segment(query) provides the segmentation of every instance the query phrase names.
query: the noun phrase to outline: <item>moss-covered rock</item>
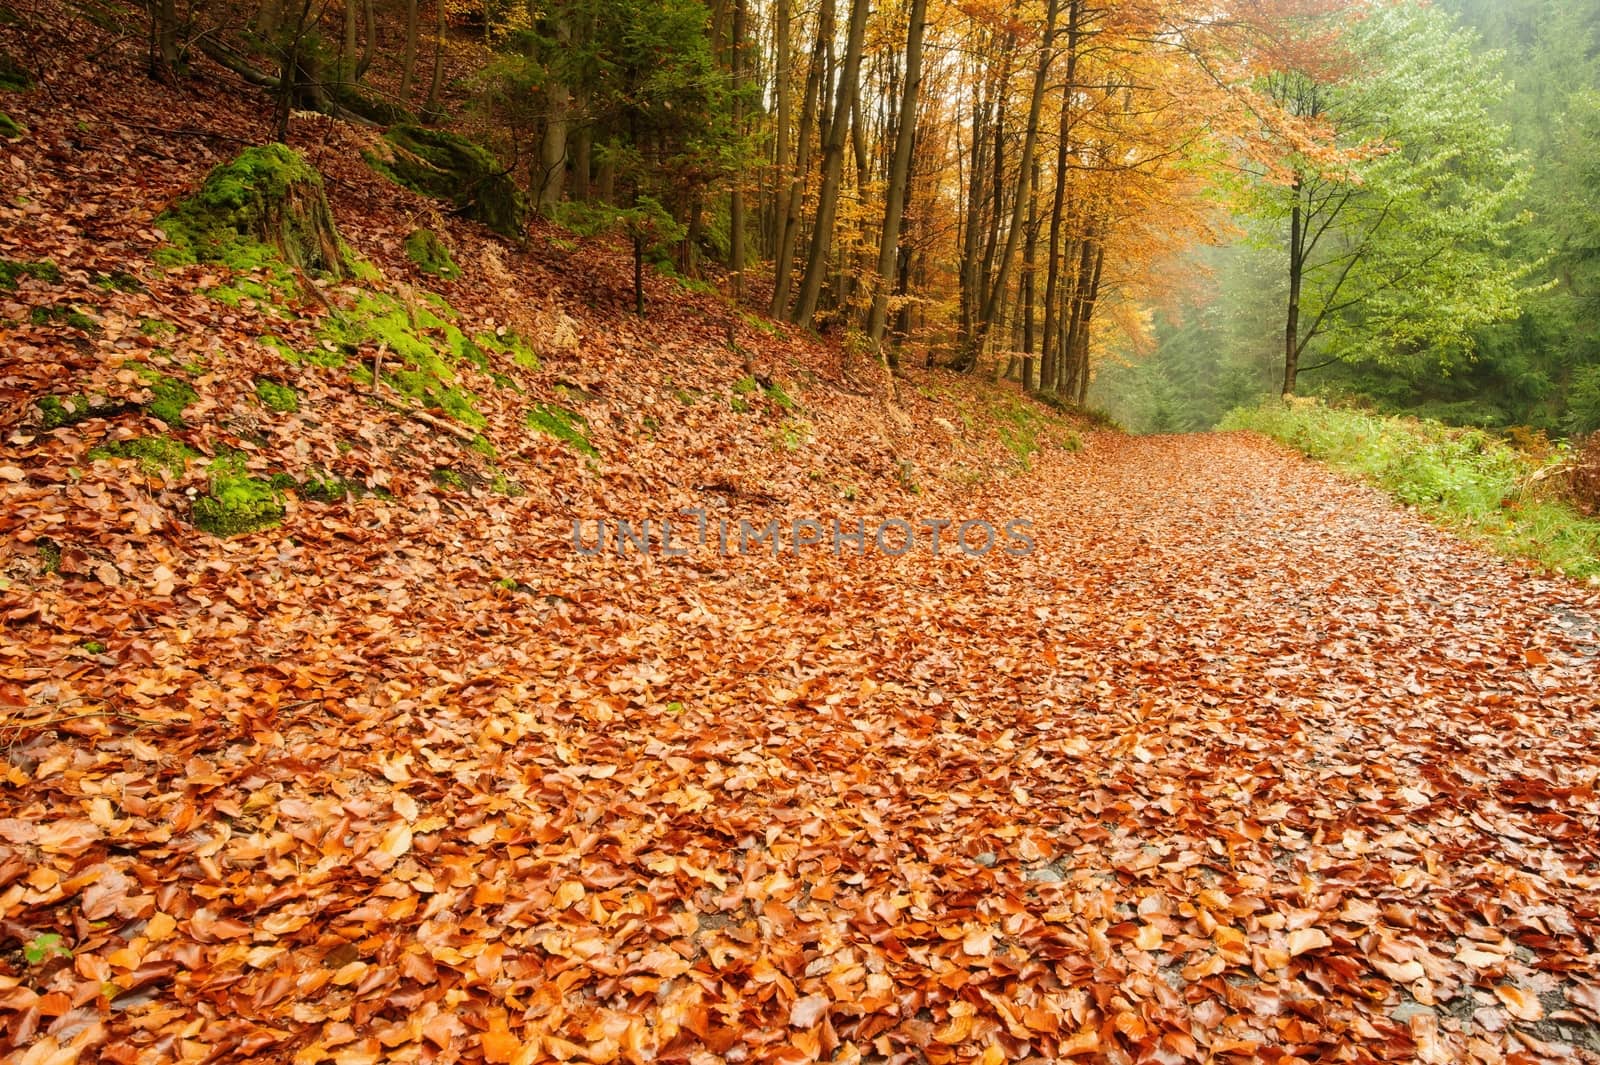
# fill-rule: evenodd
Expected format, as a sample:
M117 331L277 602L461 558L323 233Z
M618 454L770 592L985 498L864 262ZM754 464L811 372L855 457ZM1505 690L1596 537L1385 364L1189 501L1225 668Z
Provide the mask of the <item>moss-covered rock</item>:
M453 134L414 125L399 125L387 131L380 142L364 156L371 167L398 184L428 196L447 201L461 214L479 220L496 232L517 240L523 236L526 222L526 204L507 171L492 154L480 146Z
M269 266L279 259L294 267L342 278L354 270L352 258L338 233L326 200L321 175L293 150L279 143L248 149L230 163L214 168L196 193L172 206L156 220L172 246L157 258L167 264L195 261L220 262L244 271Z
M431 229L419 228L408 235L404 242L404 248L408 256L424 273L451 280L461 277L461 271L453 259L449 249Z
M227 451L214 458L208 466L210 493L195 500L192 511L194 525L218 537L229 537L272 527L280 523L285 513L282 489L271 480L254 477L249 474L242 453Z

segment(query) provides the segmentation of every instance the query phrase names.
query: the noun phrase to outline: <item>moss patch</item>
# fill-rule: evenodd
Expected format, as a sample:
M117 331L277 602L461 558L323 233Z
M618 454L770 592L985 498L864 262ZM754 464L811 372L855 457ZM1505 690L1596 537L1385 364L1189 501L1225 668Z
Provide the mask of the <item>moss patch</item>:
M428 408L438 408L466 426L482 429L488 422L474 407L475 395L458 387L450 361L451 350L448 341L437 345L428 333L444 335L455 327L425 308L408 308L396 298L384 294L358 293L353 307L328 318L320 338L346 357L383 346L387 349L381 366L384 382L394 390ZM352 372L357 379L370 385L373 371L364 359Z
M7 139L18 139L24 137L28 132L27 128L19 123L4 112L0 112L0 137Z
M97 272L93 278L93 282L97 287L110 291L137 292L145 291L145 286L139 278L132 274L119 270L115 270L102 273Z
M211 461L208 468L210 492L195 501L192 512L194 525L218 537L229 537L276 526L285 514L282 488L272 480L254 477L249 474L242 452L225 451Z
M448 248L437 234L427 228L420 228L411 232L404 241L404 249L409 258L426 274L452 280L461 277L461 270L454 261Z
M88 456L91 460L106 459L129 459L138 461L141 470L148 476L159 476L164 472L176 477L182 475L189 461L200 458L199 452L177 440L165 437L141 437L128 440L109 441L89 451Z
M44 260L35 262L4 260L0 258L0 289L15 290L18 286L19 279L27 278L47 283L58 283L61 279L60 270L52 261Z
M507 169L485 148L450 133L412 125L391 127L374 149L363 155L372 168L396 183L429 197L448 201L460 213L480 221L502 235L519 240L524 234L527 208Z
M35 326L47 326L51 324L60 324L92 335L100 333L99 323L90 315L75 307L67 304L58 304L50 306L34 307L30 313L29 320Z
M266 377L256 378L255 389L258 400L269 409L284 413L292 413L299 411L299 397L297 391L292 387Z
M186 424L183 417L184 410L198 400L198 395L192 387L183 381L157 372L147 367L141 367L139 371L148 383L154 397L145 406L146 412L174 427L182 427Z
M591 457L598 457L599 453L587 437L587 422L582 416L566 408L542 403L534 406L527 416L527 424L529 428L567 443L580 452Z
M130 409L128 404L101 398L100 402L81 394L64 396L48 396L38 399L35 405L39 409L43 428L47 431L78 424L91 418L110 417Z
M213 169L198 192L176 204L156 219L171 245L157 254L157 261L167 266L200 261L222 263L240 271L276 268L278 279L285 279L284 264L341 278L352 271L348 250L340 238L327 205L320 174L293 150L279 143L248 149L231 162Z

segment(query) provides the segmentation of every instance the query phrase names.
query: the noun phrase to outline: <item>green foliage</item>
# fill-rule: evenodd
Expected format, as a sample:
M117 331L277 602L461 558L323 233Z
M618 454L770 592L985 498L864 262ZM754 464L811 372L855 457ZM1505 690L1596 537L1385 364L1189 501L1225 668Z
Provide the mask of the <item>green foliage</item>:
M284 413L292 413L299 411L299 397L297 391L292 387L266 377L258 377L255 383L255 389L258 400L269 409Z
M1565 426L1573 434L1584 434L1600 431L1600 364L1583 368L1574 374L1571 386L1567 396L1567 411Z
M529 428L566 443L587 456L597 458L600 454L587 437L587 421L577 412L556 405L539 403L529 411L526 422Z
M1538 495L1532 488L1541 469L1563 460L1560 450L1540 459L1519 451L1482 430L1449 428L1437 422L1380 416L1308 403L1274 404L1231 412L1219 426L1224 429L1251 429L1273 437L1313 457L1374 482L1401 501L1471 538L1483 540L1505 554L1536 559L1549 567L1575 577L1600 575L1600 521L1587 520L1568 504Z
M1315 84L1287 71L1270 79L1270 93L1297 113L1329 124L1352 159L1340 173L1313 159L1291 157L1295 186L1258 185L1255 212L1266 224L1286 235L1291 208L1298 206L1310 242L1301 305L1300 335L1315 337L1308 349L1311 364L1330 359L1408 367L1459 367L1471 359L1481 327L1515 319L1536 285L1529 281L1537 262L1509 254L1513 238L1527 220L1519 208L1529 180L1524 161L1507 148L1508 132L1494 120L1491 107L1507 88L1493 70L1493 58L1474 54L1472 34L1459 31L1438 8L1410 1L1377 7L1346 29L1346 43L1358 58L1358 72L1339 83Z
M19 278L28 278L47 283L59 283L61 279L60 270L52 261L46 260L36 262L16 261L0 259L0 290L16 290Z
M449 202L457 212L483 222L498 234L520 240L525 231L526 205L508 172L488 150L455 134L414 125L400 125L389 129L373 149L363 154L369 165L389 179L420 194Z
M108 441L90 450L87 455L91 460L106 459L129 459L137 461L141 470L146 476L157 477L167 474L177 477L182 475L189 461L200 458L199 452L180 441L165 437L140 437L127 440Z
M460 278L461 271L454 261L448 248L439 236L430 229L418 228L410 233L403 243L407 255L424 273L450 280Z
M18 139L23 137L28 133L28 129L5 113L0 110L0 138L9 139Z
M341 278L352 271L350 255L338 235L326 202L321 175L296 152L280 143L248 149L233 161L214 168L196 194L178 202L156 219L170 245L156 254L157 262L170 266L193 262L218 262L242 272L267 269L281 285L293 285L284 264Z
M243 453L225 450L212 459L208 468L209 494L194 500L192 518L197 527L218 537L230 537L275 526L280 523L285 513L282 488L271 480L254 477L247 470Z

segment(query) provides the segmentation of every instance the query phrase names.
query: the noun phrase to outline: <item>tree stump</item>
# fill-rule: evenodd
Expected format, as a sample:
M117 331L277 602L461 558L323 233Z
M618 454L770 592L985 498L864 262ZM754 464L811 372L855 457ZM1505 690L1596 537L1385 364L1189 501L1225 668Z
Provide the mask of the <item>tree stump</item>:
M243 270L262 265L261 259L275 256L296 269L342 278L352 271L351 257L338 232L326 200L321 175L293 150L279 143L245 150L237 159L214 169L196 194L174 205L157 220L182 259L220 262Z

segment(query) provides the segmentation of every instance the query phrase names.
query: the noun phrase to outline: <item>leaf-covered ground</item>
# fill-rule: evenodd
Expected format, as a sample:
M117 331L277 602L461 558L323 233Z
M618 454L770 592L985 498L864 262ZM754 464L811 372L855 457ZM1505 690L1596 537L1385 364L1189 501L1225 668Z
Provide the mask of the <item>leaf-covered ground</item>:
M136 76L138 37L88 64L82 25L43 6L0 40L40 60L47 89L4 101L31 132L0 155L0 259L55 264L0 295L0 388L7 413L0 463L0 744L0 1047L9 1061L897 1061L1600 1061L1600 721L1595 594L1465 547L1364 490L1251 435L1138 439L1073 431L979 383L916 375L886 404L879 379L829 348L654 278L649 318L631 315L627 257L538 226L527 249L505 246L373 177L358 161L365 132L305 121L298 146L324 171L345 238L383 272L375 287L415 302L421 284L447 298L467 331L518 331L544 360L456 366L493 454L371 392L351 371L378 353L369 342L344 367L283 360L264 333L304 353L362 294L348 285L285 303L234 297L243 278L219 267L154 267L155 215L261 130L256 97L152 88ZM1028 519L1037 549L1027 556L800 552L586 557L571 548L572 518L670 518L687 506L732 519ZM333 501L287 494L280 528L220 541L190 524L225 448L260 476L340 477L386 493ZM467 274L452 283L419 277L400 248L417 218L432 218ZM195 452L164 467L89 452L157 435ZM527 425L532 409L576 412L595 454ZM46 430L39 398L92 399L95 416ZM151 414L161 376L194 390L176 425ZM256 379L296 389L297 411L267 405Z

